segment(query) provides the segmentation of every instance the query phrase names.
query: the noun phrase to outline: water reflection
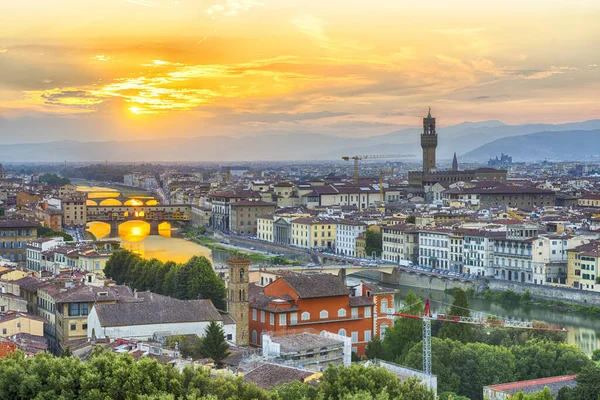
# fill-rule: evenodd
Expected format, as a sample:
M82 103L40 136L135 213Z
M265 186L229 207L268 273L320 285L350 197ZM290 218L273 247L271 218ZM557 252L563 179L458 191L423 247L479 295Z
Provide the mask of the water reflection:
M150 225L143 221L129 221L122 223L119 227L119 236L110 240L121 240L121 247L132 251L141 255L145 258L156 258L162 261L171 261L182 263L187 261L194 256L204 256L211 260L211 253L210 249L192 242L177 238L172 238L172 229L170 224L166 222L159 225L159 235L149 235L150 231ZM110 225L102 222L90 222L87 229L99 240L110 238Z
M505 306L482 299L469 299L470 308L481 313L473 316L482 317L488 315L494 315L504 319L524 321L542 321L552 324L564 325L567 330L567 342L571 344L578 344L589 356L595 348L600 348L600 320L583 315L562 311L553 310L545 307L511 305ZM431 299L432 313L447 312L453 298L445 292L396 285L397 292L395 296L395 310L402 308L404 299L410 290L423 299ZM347 277L348 284L357 284L361 280L354 277Z

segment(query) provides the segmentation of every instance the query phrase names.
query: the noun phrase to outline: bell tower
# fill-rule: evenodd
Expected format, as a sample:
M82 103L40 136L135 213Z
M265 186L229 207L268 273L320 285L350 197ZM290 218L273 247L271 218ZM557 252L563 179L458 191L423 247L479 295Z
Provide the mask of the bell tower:
M427 117L423 118L423 133L421 136L421 146L423 150L423 173L428 173L434 171L436 168L436 151L438 139L436 131L436 121L431 115L431 110L430 107Z
M250 260L242 257L236 257L228 260L229 268L229 276L227 292L228 303L228 311L233 319L236 321L236 345L241 346L248 346L249 342L249 302L248 298L249 280L249 269L251 262Z

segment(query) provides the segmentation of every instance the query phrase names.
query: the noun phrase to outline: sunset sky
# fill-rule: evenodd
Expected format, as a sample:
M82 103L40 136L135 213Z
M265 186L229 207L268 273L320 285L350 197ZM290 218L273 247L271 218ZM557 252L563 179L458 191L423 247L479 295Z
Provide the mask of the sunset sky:
M86 141L212 135L247 135L265 131L307 131L353 136L366 136L418 125L430 105L441 126L468 121L495 119L508 123L556 123L600 118L600 0L511 0L495 1L467 0L95 0L2 0L0 4L0 144L71 139Z

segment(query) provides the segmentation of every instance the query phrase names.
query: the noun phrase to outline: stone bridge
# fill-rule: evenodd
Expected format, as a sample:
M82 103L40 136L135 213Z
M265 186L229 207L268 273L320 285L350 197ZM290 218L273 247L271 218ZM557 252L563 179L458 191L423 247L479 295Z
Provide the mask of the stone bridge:
M158 228L161 223L166 222L177 222L175 221L189 222L191 217L191 206L187 204L183 205L129 206L86 206L86 218L87 222L103 222L109 224L111 228L111 237L116 237L118 234L118 228L121 223L132 221L142 221L150 224L150 235L158 235Z

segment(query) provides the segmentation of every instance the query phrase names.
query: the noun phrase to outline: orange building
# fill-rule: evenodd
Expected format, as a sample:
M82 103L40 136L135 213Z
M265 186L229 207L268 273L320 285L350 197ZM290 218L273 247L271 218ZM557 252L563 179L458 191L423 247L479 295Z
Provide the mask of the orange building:
M262 346L261 337L263 333L277 334L283 331L294 331L299 333L305 330L325 331L352 338L352 350L363 356L366 346L372 338L374 326L373 311L373 302L366 296L352 296L350 291L338 277L330 274L314 274L306 275L288 272L264 287L251 283L249 289L249 325L251 346Z
M391 314L395 313L394 304L394 296L395 292L393 289L381 287L374 284L375 283L361 281L361 283L353 288L354 294L356 296L364 296L370 299L374 305L373 314L373 335L383 339L386 331L389 327L393 326L394 318Z

